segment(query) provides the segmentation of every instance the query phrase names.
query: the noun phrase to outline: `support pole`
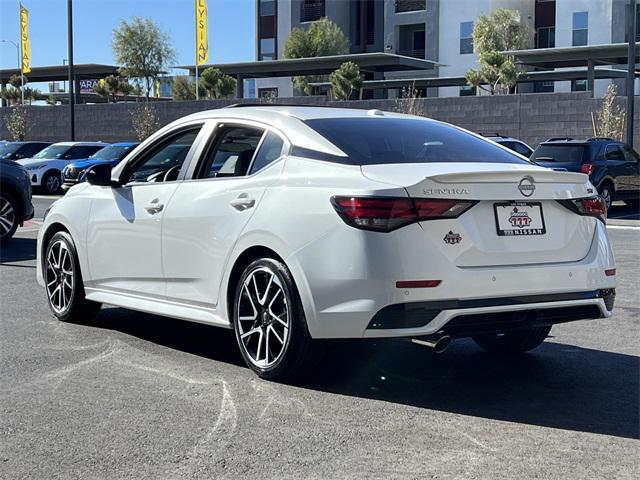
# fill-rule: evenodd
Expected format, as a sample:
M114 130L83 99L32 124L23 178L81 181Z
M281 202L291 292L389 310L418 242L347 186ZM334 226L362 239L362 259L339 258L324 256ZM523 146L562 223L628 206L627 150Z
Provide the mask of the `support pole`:
M199 100L199 73L198 60L196 57L195 74L195 92L196 100Z
M244 76L240 74L238 74L236 78L237 83L236 88L236 98L240 99L244 98L244 85L243 80L244 82Z
M69 95L70 129L70 140L75 142L75 100L74 96L75 78L74 71L73 48L73 28L72 5L72 0L67 0L68 39L68 69Z
M635 71L635 63L636 49L635 47L637 6L635 0L632 0L629 5L627 20L628 48L628 59L626 85L627 104L626 107L626 143L633 148L634 126L634 93Z
M595 76L594 65L594 61L591 59L589 59L587 64L588 68L587 75L587 89L589 92L591 97L593 98L594 96L594 84Z

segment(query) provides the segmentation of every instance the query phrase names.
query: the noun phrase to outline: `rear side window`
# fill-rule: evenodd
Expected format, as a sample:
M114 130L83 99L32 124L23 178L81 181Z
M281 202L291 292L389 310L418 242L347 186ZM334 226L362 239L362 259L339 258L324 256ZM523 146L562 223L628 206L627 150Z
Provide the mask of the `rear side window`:
M504 163L527 164L525 160L487 141L448 125L427 120L398 118L334 118L307 120L305 123L315 130L350 157L342 160L355 165L456 162L475 163ZM343 157L335 157L337 161Z
M623 153L621 149L618 145L608 145L606 148L605 159L610 160L615 160L620 161L625 160Z
M582 164L587 157L587 145L581 145L567 144L565 145L540 145L534 152L531 158L532 161L551 162L577 164Z
M270 131L268 131L261 145L251 166L249 174L252 174L264 168L274 161L278 159L282 154L284 143L280 136Z

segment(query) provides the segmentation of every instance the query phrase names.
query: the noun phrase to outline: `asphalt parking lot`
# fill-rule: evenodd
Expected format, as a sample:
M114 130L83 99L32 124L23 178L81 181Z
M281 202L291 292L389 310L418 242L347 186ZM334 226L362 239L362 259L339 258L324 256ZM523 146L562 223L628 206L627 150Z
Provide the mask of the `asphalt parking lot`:
M49 314L44 294L35 281L35 240L38 218L24 227L0 253L0 477L9 479L34 478L461 478L636 478L640 477L640 276L640 222L621 205L618 220L608 228L616 252L619 285L615 314L609 319L569 323L552 328L552 336L535 352L516 359L487 355L468 341L457 341L440 356L419 346L396 341L342 342L332 345L323 364L314 375L293 385L261 381L243 366L232 335L221 329L113 308L104 308L95 323L84 325L59 323ZM40 216L51 199L36 199L36 217Z

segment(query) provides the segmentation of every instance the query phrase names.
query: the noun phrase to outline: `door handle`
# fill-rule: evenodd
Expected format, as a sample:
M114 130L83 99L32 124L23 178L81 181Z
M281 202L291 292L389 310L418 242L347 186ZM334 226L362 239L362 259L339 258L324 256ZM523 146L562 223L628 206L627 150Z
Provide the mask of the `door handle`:
M240 211L243 211L247 209L252 208L255 204L255 199L249 197L247 193L243 193L229 203L234 208Z
M158 213L162 211L164 207L164 205L159 203L158 199L154 199L148 204L143 208L150 214L153 215Z

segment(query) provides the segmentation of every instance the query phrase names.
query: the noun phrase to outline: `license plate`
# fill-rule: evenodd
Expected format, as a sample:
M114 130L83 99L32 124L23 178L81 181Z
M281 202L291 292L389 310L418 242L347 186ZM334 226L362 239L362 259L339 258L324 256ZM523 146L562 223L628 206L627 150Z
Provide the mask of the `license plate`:
M494 208L497 232L498 236L519 236L542 235L546 233L541 203L537 202L517 202L494 203Z

